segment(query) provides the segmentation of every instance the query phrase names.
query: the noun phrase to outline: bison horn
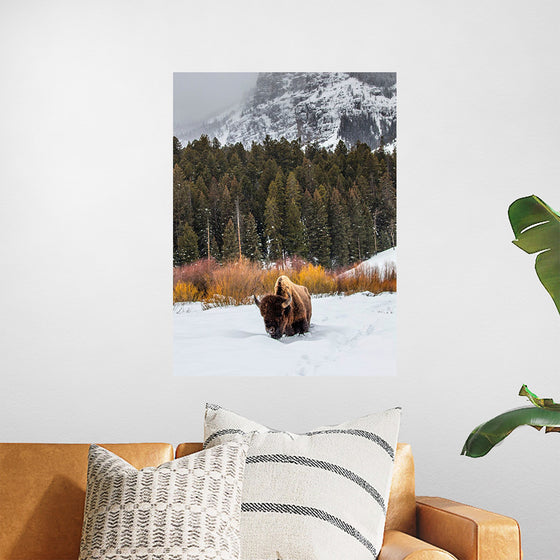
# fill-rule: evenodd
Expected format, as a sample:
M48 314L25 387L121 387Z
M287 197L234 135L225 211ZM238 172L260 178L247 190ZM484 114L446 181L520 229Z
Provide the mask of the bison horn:
M260 307L260 302L256 295L253 295L255 304L259 307Z
M287 308L292 302L292 296L290 295L288 299L282 303L282 308Z

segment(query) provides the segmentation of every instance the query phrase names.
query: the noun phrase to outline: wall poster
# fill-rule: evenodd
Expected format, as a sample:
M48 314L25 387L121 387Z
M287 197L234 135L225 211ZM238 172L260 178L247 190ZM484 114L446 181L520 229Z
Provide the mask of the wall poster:
M396 73L386 72L291 72L282 73L174 73L173 202L173 260L174 376L333 376L396 375L396 130L397 96Z

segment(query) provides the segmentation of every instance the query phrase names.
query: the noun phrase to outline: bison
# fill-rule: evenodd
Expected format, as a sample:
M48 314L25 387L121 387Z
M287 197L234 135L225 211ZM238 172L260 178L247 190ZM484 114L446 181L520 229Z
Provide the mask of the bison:
M254 296L255 303L259 308L265 324L266 331L273 339L279 339L284 335L289 336L306 333L309 329L312 311L310 294L307 287L295 284L286 276L282 275L276 281L273 294L264 296L261 300Z

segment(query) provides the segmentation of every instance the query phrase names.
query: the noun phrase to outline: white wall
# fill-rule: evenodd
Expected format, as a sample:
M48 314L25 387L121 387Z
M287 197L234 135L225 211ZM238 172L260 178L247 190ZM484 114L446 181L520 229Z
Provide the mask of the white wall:
M512 245L506 210L515 198L534 193L560 209L560 81L557 2L323 1L270 3L266 10L261 2L42 2L30 0L3 4L0 10L0 267L0 441L185 441L201 439L203 403L214 401L266 423L298 431L399 404L405 408L401 440L412 442L416 457L418 494L444 495L518 518L527 560L550 560L558 555L560 436L522 428L485 458L476 460L458 456L465 438L475 425L506 409L525 404L516 394L523 381L539 394L560 398L557 351L560 318L533 270L533 259ZM399 237L399 373L397 378L273 378L265 379L173 378L171 360L171 197L172 71L315 70L398 71L399 109L398 233Z

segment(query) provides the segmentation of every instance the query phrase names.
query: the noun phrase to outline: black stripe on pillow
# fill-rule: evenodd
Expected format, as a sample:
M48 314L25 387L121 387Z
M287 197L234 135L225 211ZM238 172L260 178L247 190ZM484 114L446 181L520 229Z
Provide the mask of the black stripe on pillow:
M373 544L367 539L356 529L352 526L338 518L322 510L316 508L291 504L267 503L258 503L242 503L241 508L242 512L282 513L309 516L325 521L345 532L357 540L370 551L374 558L377 558L377 551Z
M310 436L326 434L344 434L362 437L374 442L387 452L393 461L395 453L393 447L377 434L357 429L327 429L296 435ZM223 429L211 434L205 441L203 445L204 448L214 439L223 435L235 433L244 434L249 433L239 429ZM290 435L289 432L272 430L268 430L266 433L280 433ZM256 432L260 434L264 432Z
M335 473L348 479L360 486L369 494L372 496L382 509L384 514L386 513L386 506L383 498L376 489L365 480L351 471L338 465L324 461L301 456L295 456L280 454L273 454L269 455L247 456L247 463L262 463L271 462L276 463L295 464L314 468L318 468Z
M346 434L353 435L365 438L374 442L385 450L394 461L395 452L392 446L388 444L385 440L378 435L364 430L354 429L326 429L328 430L323 430L308 432L304 435L310 436L324 434Z
M244 431L239 429L224 429L216 432L212 434L207 438L203 444L203 448L206 448L209 443L214 439L223 435L230 434L239 434L244 435L248 433Z

